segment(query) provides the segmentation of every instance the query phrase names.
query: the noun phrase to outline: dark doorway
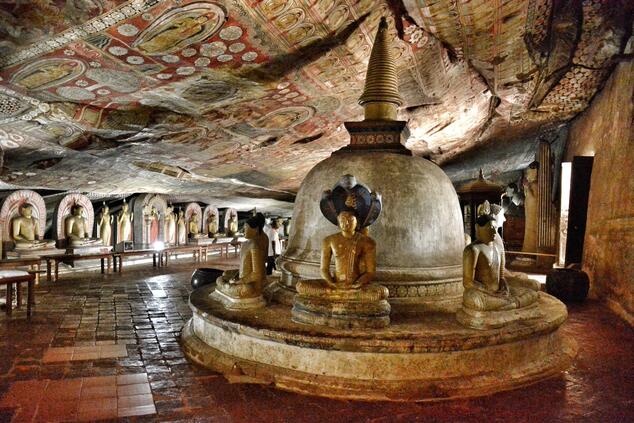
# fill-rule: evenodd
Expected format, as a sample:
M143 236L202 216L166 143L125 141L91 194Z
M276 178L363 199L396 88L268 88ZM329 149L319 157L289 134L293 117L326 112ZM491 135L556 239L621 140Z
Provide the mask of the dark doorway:
M593 157L577 156L572 160L570 194L569 215L567 233L565 264L567 266L572 263L581 263L582 259L587 216L588 203L589 197L593 159Z

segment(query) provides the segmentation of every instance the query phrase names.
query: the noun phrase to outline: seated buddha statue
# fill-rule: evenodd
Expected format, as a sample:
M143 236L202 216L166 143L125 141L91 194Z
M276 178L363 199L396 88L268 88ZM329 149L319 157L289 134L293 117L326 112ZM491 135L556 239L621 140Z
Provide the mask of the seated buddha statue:
M218 229L217 216L214 212L210 212L208 215L207 220L207 231L210 238L215 238L218 232Z
M494 239L494 243L500 253L501 261L500 265L505 279L509 286L527 288L537 291L541 290L541 283L528 277L525 273L512 271L506 269L504 241L497 231L498 228L502 227L505 220L503 207L496 204L491 204L487 201L478 207L478 214L487 214L489 210L494 219L493 223L496 228L496 232Z
M102 240L89 237L88 221L84 216L84 208L80 205L76 205L72 207L72 214L66 218L64 227L65 231L65 237L67 238L69 247L87 247L103 245Z
M376 273L376 243L367 233L367 227L377 219L381 208L380 196L369 191L365 186L358 184L353 176L346 174L333 190L324 192L321 204L322 213L332 222L336 222L341 231L325 238L322 243L320 270L322 280L300 280L296 285L297 294L294 300L292 319L298 323L318 324L341 328L385 327L389 324L390 305L387 303L388 291L384 286L372 283ZM334 257L335 273L331 274L330 267Z
M458 319L463 325L479 329L499 327L515 319L515 315L503 313L509 311L521 309L534 304L538 298L538 294L535 290L509 285L504 275L502 256L494 241L496 233L495 220L491 213L478 216L475 229L476 239L464 249L463 258L463 282L464 288L462 308L457 315Z
M38 220L32 216L32 206L26 203L19 207L19 216L14 217L11 221L11 232L12 240L14 241L16 249L21 250L34 250L50 248L55 248L55 240L48 240L40 239Z
M205 234L200 233L200 229L199 225L198 216L197 214L193 213L190 219L188 227L188 234L190 239L198 239L205 238L208 236Z
M232 214L229 219L227 223L226 235L229 236L235 236L238 232L238 219L236 214Z
M216 280L216 287L212 296L222 301L225 306L230 309L246 309L264 306L265 302L262 293L266 278L265 266L268 249L268 237L263 230L265 219L263 214L259 213L245 221L244 231L246 242L242 243L240 253L240 268L226 271Z

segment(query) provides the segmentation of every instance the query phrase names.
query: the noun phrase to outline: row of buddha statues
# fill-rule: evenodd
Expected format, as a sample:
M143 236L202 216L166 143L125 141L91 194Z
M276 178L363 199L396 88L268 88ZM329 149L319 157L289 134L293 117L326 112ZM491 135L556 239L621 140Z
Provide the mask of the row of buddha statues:
M18 190L5 197L0 214L0 224L2 228L2 247L9 257L19 257L27 255L41 255L57 253L64 248L68 252L76 253L89 252L85 249L109 250L114 246L123 243L134 245L150 246L158 240L170 245L183 245L189 243L215 242L220 236L236 240L240 235L238 224L238 212L234 209L227 209L224 224L225 230L220 233L219 222L219 212L215 207L207 206L204 213L205 224L201 224L203 213L198 203L191 203L177 210L174 206L169 205L157 195L144 194L129 203L124 200L119 204L116 214L112 214L109 206L104 202L95 220L92 202L83 194L69 194L60 201L52 217L52 239L44 239L47 213L43 198L33 191L27 190ZM142 201L143 206L133 206L135 200ZM143 217L135 219L135 209ZM94 227L96 236L92 236Z
M378 218L382 208L382 197L358 182L353 175L344 175L332 190L324 191L320 204L321 213L332 223L338 226L339 231L323 239L321 249L320 279L298 281L291 314L293 321L304 324L321 325L343 329L387 327L390 323L390 307L387 288L375 282L376 270L376 243L369 235L368 227ZM497 230L503 215L502 207L485 202L478 209L475 239L463 249L463 302L456 315L458 321L467 328L486 329L501 327L517 319L517 310L529 309L538 302L540 284L523 274L508 271L505 266L503 241ZM260 213L246 221L244 232L248 242L242 244L239 269L225 271L217 280L212 296L230 310L246 310L266 306L262 291L266 285L265 262L269 240L263 230L264 218Z

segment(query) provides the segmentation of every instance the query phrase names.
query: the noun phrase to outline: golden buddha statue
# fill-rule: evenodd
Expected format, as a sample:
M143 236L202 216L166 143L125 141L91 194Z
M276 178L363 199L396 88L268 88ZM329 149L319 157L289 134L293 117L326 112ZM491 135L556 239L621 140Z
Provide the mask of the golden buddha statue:
M181 209L178 214L177 227L177 235L178 245L182 245L186 244L187 240L187 233L185 220L184 211Z
M118 237L116 241L117 243L125 241L132 241L132 228L133 214L128 211L129 207L125 200L123 201L122 208L118 215L117 219Z
M89 237L89 232L88 221L84 216L84 207L76 204L71 209L72 214L65 219L65 235L68 241L68 247L82 247L103 245L102 240Z
M235 236L238 232L238 221L237 214L234 212L231 213L227 226L226 235L229 236Z
M100 214L97 222L98 228L99 237L105 246L111 245L112 229L112 217L110 214L109 208L104 201L103 205L104 204Z
M489 212L480 215L476 220L476 239L464 249L463 258L463 282L464 288L462 308L457 315L458 319L463 325L479 329L498 327L517 319L517 315L509 314L508 311L522 309L535 303L538 299L538 294L535 290L509 285L504 275L503 260L499 250L494 241L497 233L493 215Z
M173 207L168 206L166 210L165 217L165 240L167 244L174 245L176 242L176 217L173 211Z
M216 280L216 288L212 296L221 301L228 309L250 309L264 306L265 302L262 296L262 292L266 279L266 273L265 266L269 240L263 229L265 221L264 215L259 213L249 218L244 225L244 231L247 241L242 244L240 252L240 270L227 270Z
M210 212L207 217L207 231L210 238L214 238L218 232L218 228L217 217L216 213L212 212Z
M294 300L292 315L293 320L301 323L318 324L341 328L384 327L389 324L390 305L387 303L388 291L384 286L372 283L376 273L376 242L367 234L367 227L378 218L381 208L381 200L379 195L371 192L365 186L358 184L353 175L345 175L332 191L324 192L320 206L323 214L332 222L338 225L340 232L326 237L322 243L320 272L323 279L299 281L296 285L297 294ZM335 273L331 275L330 266L334 257Z
M200 233L200 229L198 217L198 214L194 213L193 213L190 219L188 227L188 232L189 238L194 239L198 239L205 238L208 236L205 234Z
M51 248L55 248L55 241L40 239L38 220L32 216L32 205L25 203L19 207L19 216L14 217L11 221L11 232L12 240L14 241L16 249L21 250L33 250Z

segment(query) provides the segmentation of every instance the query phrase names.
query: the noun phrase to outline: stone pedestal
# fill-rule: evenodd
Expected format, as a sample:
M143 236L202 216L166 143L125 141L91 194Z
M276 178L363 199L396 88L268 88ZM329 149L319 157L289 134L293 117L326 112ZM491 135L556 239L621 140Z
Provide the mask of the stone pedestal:
M96 246L74 247L66 247L66 254L82 255L99 254L104 254L110 252L113 248L110 246L106 246L100 245L102 246Z
M387 327L390 322L390 306L387 300L389 294L387 288L376 284L370 284L362 289L354 290L333 290L324 295L323 281L302 281L297 284L298 293L295 297L291 314L294 322L312 325L321 325L344 329L373 328L380 328Z
M215 289L211 296L215 300L220 302L228 310L245 310L258 309L266 306L266 302L262 295L254 297L248 298L243 298L231 296L225 293Z
M214 239L206 237L202 238L189 238L188 240L188 244L193 245L201 246L213 244L215 241Z
M323 326L308 326L293 322L287 306L273 303L265 308L237 313L226 309L222 302L210 296L214 286L203 286L189 295L193 316L183 329L181 339L185 355L199 365L229 375L235 375L236 369L254 382L270 384L278 388L299 393L345 399L403 401L426 401L479 396L521 387L557 375L568 367L577 350L576 343L562 332L560 327L567 317L566 307L555 298L541 292L536 306L541 314L539 318L511 323L499 329L481 330L466 328L458 323L453 313L415 314L392 314L389 328L345 330Z
M40 249L36 250L30 249L23 249L25 250L16 249L12 251L8 251L6 254L7 258L35 258L50 255L57 255L64 254L65 251L63 249L51 248L46 249Z
M499 311L480 311L463 308L458 311L456 315L457 320L464 326L476 329L491 329L500 328L512 322L522 322L542 318L543 314L537 304L534 304L529 306L518 309Z

